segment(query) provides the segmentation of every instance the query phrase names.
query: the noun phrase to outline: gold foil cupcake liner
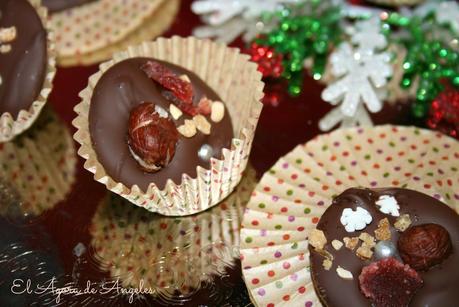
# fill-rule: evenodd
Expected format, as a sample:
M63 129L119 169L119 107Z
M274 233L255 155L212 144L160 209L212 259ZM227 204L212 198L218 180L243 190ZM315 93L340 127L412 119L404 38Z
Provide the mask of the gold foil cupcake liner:
M203 211L218 203L231 193L241 178L242 173L246 166L260 112L262 108L263 84L255 63L250 62L248 56L241 54L239 50L206 40L200 40L192 37L188 38L174 37L170 39L159 38L154 42L143 43L141 46L131 47L125 52L115 54L113 60L101 64L99 72L90 77L88 87L79 94L83 101L74 108L78 115L72 124L78 129L73 138L82 145L77 153L87 160L84 167L95 174L94 178L105 185L111 191L124 197L133 203L150 211L166 215L183 216ZM91 141L88 120L89 108L93 91L99 79L113 65L126 59L135 57L151 57L180 66L195 73L217 93L224 102L231 117L235 136L231 148L222 150L222 159L211 159L211 166L209 170L198 166L196 179L184 174L180 184L175 184L171 179L167 183L162 191L152 182L145 192L136 185L129 187L111 178L98 160Z
M255 189L245 212L241 232L241 256L244 278L254 303L258 306L322 306L315 292L309 269L308 232L315 228L322 214L331 203L333 197L352 187L401 187L419 191L439 199L459 212L459 142L439 133L414 127L379 126L368 128L357 128L336 130L330 134L322 135L304 145L300 145L276 163L263 177Z
M91 224L90 231L92 237L91 244L95 251L95 256L101 264L102 269L108 271L113 279L119 278L124 287L137 287L142 283L144 288L153 289L160 297L170 300L176 291L186 296L199 289L202 283L210 282L218 274L224 274L226 269L234 266L239 256L239 233L243 211L256 184L255 171L249 166L241 182L232 194L217 206L196 216L175 218L159 216L131 205L123 198L113 193L98 208Z
M75 174L77 158L72 137L69 130L57 117L52 110L45 108L36 122L27 132L16 138L11 142L0 144L0 177L2 181L6 182L16 190L21 199L19 208L7 208L3 203L0 212L5 215L38 215L51 208L64 199L70 191L75 178Z
M113 43L107 46L90 52L78 53L68 56L58 56L58 65L65 67L81 65L90 65L108 60L112 57L114 53L122 51L130 46L139 44L152 39L160 35L168 29L173 22L180 6L180 0L170 0L166 1L163 1L157 9L140 25L134 30L127 34L121 41Z
M19 111L17 118L15 118L8 112L0 114L0 142L6 142L12 140L17 135L21 133L30 127L39 115L48 98L52 88L52 82L54 78L56 70L55 65L55 52L54 35L51 31L47 17L47 9L41 5L41 0L28 0L31 5L35 8L41 20L43 25L47 32L47 51L48 55L47 68L43 86L37 98L33 101L28 109L24 109Z
M122 44L123 40L128 39L129 35L139 30L141 26L153 16L160 17L158 22L166 21L170 16L154 15L155 11L159 9L162 4L166 2L172 2L169 0L129 0L128 4L123 0L99 0L78 6L59 12L53 13L50 17L51 26L56 34L56 48L58 56L58 62L61 63L61 59L68 59L74 57L78 58L88 54L103 50L109 46L116 44Z

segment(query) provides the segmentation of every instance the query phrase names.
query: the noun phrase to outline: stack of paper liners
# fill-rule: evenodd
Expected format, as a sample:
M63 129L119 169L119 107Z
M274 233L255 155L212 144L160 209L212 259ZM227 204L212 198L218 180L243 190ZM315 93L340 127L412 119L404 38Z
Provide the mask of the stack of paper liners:
M0 145L0 177L17 190L22 202L19 210L21 214L38 215L44 211L51 208L65 198L75 180L74 176L77 158L72 138L69 131L50 109L45 108L36 122L29 131L19 136L13 141ZM17 208L0 207L1 214L18 213Z
M159 294L165 296L173 294L176 290L184 294L200 287L201 282L210 281L215 274L225 272L225 268L231 267L239 256L239 234L241 218L246 204L256 183L254 171L249 168L237 189L223 202L218 206L195 216L180 218L162 217L130 205L122 198L113 194L99 206L90 229L92 236L92 244L101 263L102 267L110 272L113 278L120 278L125 287L139 287L140 282L144 282L144 287L157 290Z
M174 20L180 5L180 0L129 0L129 6L125 0L97 0L97 1L72 8L52 14L50 18L52 27L56 34L56 42L58 57L58 64L62 66L89 65L107 60L116 52L122 51L129 46L153 39L167 30Z
M184 216L203 211L218 203L231 193L240 180L247 163L258 119L262 108L263 84L255 63L249 62L249 56L241 54L239 50L206 40L199 40L191 37L187 38L174 37L170 39L161 38L156 41L129 48L127 52L115 54L114 59L100 65L100 71L89 78L89 86L79 94L83 101L74 108L78 115L72 124L78 129L73 138L82 145L78 153L86 159L85 168L94 173L94 178L105 185L110 190L124 197L133 203L148 210L166 215ZM150 57L175 64L193 72L205 82L219 95L231 117L235 136L229 149L223 149L222 160L211 158L211 169L204 169L198 165L196 178L183 174L181 183L176 184L170 179L162 191L152 182L145 192L136 185L129 187L112 179L98 160L91 141L88 121L88 117L93 90L104 72L114 65L126 59L137 57Z
M356 128L339 130L327 135L320 136L304 145L300 145L276 163L271 170L264 175L254 192L244 216L241 234L241 255L244 278L255 304L259 306L285 306L321 306L314 290L309 271L308 232L315 227L321 216L334 197L350 187L400 187L413 189L440 199L459 212L459 143L453 139L438 133L412 127L380 126L371 128Z
M0 113L0 142L5 142L9 141L30 127L40 114L41 111L47 101L47 99L52 88L52 82L54 78L56 70L55 66L56 62L55 55L55 50L54 35L49 24L48 19L47 9L41 5L41 0L28 0L30 4L34 7L41 20L43 25L47 32L47 53L48 57L45 77L42 89L35 101L31 102L30 107L19 111L17 118L15 118L9 113ZM19 32L17 35L21 35ZM13 62L12 65L16 65Z

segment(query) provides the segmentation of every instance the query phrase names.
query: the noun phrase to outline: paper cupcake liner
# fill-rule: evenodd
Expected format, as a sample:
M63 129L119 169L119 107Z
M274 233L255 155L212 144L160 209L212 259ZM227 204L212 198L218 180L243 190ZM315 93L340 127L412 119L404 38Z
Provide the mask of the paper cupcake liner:
M241 255L244 278L256 306L322 306L316 295L309 270L308 234L310 230L315 228L321 216L334 197L351 187L400 187L413 189L440 199L459 212L459 143L453 139L438 133L412 127L379 126L371 128L355 128L338 130L330 134L320 136L304 145L300 145L276 163L271 170L264 175L254 192L244 216L241 232Z
M51 31L47 17L47 9L41 5L41 0L28 0L31 5L35 8L47 32L47 51L48 57L46 74L43 85L38 97L33 101L28 110L24 109L19 111L17 118L14 118L9 112L0 114L0 142L6 142L12 140L17 135L29 128L39 115L46 102L52 87L52 82L54 78L56 70L55 65L55 52L54 35Z
M116 54L114 60L101 64L99 72L90 77L88 87L79 94L83 101L74 108L78 115L73 124L78 130L73 137L81 146L78 154L87 160L84 167L95 174L94 178L105 185L111 191L124 197L133 203L150 211L166 215L184 216L203 211L218 203L231 193L241 178L242 173L246 166L255 130L262 107L263 84L255 63L249 62L249 56L240 54L239 50L206 40L199 40L191 37L187 38L174 37L170 39L161 39L134 47L130 47L128 51ZM143 191L136 185L129 187L112 179L106 172L98 160L91 141L88 122L88 115L92 93L102 74L115 64L132 57L151 57L178 65L192 71L211 87L225 103L227 110L231 116L235 137L232 141L231 149L222 149L222 160L212 158L210 170L197 166L197 178L192 178L184 173L181 184L175 184L172 180L168 181L164 189L160 190L154 183L150 184L147 191Z
M142 281L145 288L155 289L163 298L168 299L176 291L186 295L199 288L201 284L212 280L216 274L224 273L226 268L234 266L235 261L239 256L239 234L242 215L245 207L256 184L255 171L249 166L243 179L234 192L220 204L210 210L195 216L178 218L163 217L151 213L131 205L124 199L114 193L99 206L91 225L92 244L103 269L109 271L112 278L120 278L124 287L138 287Z
M96 51L123 40L145 22L165 0L130 0L128 5L125 0L99 0L55 13L50 16L51 25L56 34L56 47L59 58L68 57Z
M11 142L0 145L0 178L16 189L21 198L20 214L27 215L38 215L44 211L51 208L59 202L65 199L65 196L69 193L74 180L77 159L73 141L69 131L50 109L45 108L39 118L31 129ZM0 210L3 214L18 213L17 208L9 208L1 206Z
M166 1L163 1L158 8L154 10L153 14L146 19L143 23L130 33L122 40L91 52L79 53L69 56L58 56L58 64L64 67L84 65L90 65L108 60L112 57L114 53L122 51L132 45L136 45L154 38L160 35L168 29L173 22L180 6L180 0L170 0Z

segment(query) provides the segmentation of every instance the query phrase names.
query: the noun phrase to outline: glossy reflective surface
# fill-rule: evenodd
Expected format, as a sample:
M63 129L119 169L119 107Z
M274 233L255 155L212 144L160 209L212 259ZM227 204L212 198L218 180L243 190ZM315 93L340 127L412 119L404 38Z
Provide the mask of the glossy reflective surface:
M91 174L83 168L83 163L76 153L77 149L71 138L74 131L70 124L75 115L73 108L79 101L78 94L86 85L88 77L97 70L97 66L58 69L49 105L39 120L30 131L13 142L0 146L0 306L59 305L89 306L105 304L112 306L128 305L137 306L185 305L190 306L246 306L251 305L241 274L238 250L240 222L245 204L255 183L255 172L259 177L281 156L290 151L295 145L306 141L318 134L317 122L330 108L320 99L321 85L310 78L305 81L303 96L292 99L281 91L279 107L268 106L263 110L252 151L250 167L241 185L226 201L213 209L195 216L183 218L165 218L137 208L105 190L104 186L94 181ZM190 1L182 1L182 7L176 21L165 36L178 35L187 36L199 19L189 11ZM404 107L390 107L377 118L377 122L395 122L404 117Z

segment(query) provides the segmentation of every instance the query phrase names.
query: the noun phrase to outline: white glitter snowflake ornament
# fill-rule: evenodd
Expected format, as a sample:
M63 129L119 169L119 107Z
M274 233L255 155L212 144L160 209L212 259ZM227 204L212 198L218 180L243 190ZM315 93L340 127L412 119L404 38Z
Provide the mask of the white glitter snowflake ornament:
M192 11L197 15L201 15L203 20L207 25L199 27L193 30L193 35L202 38L214 38L220 41L229 43L242 34L244 41L251 41L259 32L270 30L260 20L260 16L266 12L273 12L282 8L286 4L297 3L301 0L198 0L193 3L191 7Z
M438 4L436 11L436 17L439 22L445 24L450 24L451 28L457 33L459 33L459 5L457 2L453 1L449 1Z
M342 127L361 123L365 125L372 125L371 120L365 108L374 113L379 112L383 105L382 100L385 96L384 88L387 84L388 78L392 76L391 55L387 52L379 52L387 46L387 40L380 32L379 19L375 17L358 23L351 33L351 41L354 46L347 42L342 43L330 56L331 72L338 79L327 87L322 93L322 99L333 105L341 104L324 117L319 125L322 130L328 130L340 123Z

